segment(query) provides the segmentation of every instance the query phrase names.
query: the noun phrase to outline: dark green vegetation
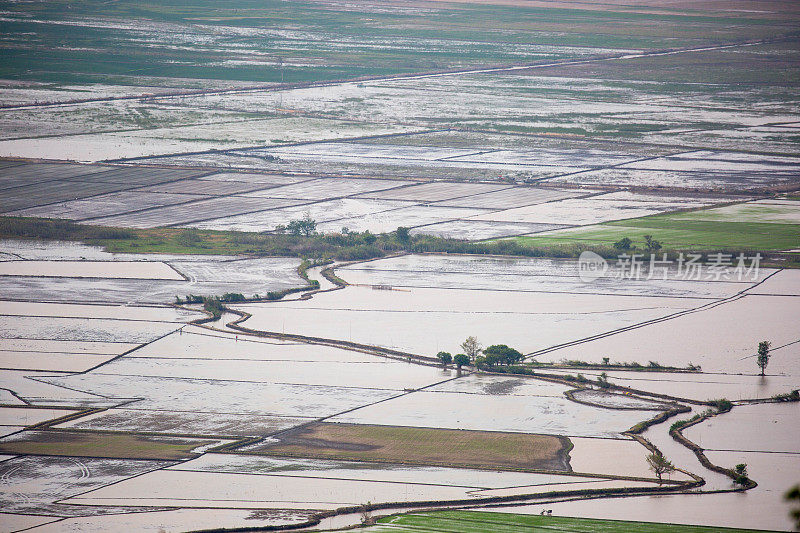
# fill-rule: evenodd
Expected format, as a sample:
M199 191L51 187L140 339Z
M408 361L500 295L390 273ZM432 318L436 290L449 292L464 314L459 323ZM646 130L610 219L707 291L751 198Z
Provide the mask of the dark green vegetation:
M506 366L514 365L520 363L524 356L517 350L503 344L489 346L483 350L483 355L476 358L476 366L479 368L493 368L501 365Z
M788 393L778 394L772 397L775 400L781 402L796 402L800 401L800 390L796 389Z
M619 369L643 371L671 372L680 371L697 372L701 371L700 365L695 365L691 363L685 367L664 366L656 361L649 361L646 366L638 362L611 362L606 356L601 363L596 363L579 360L563 360L559 363L554 363L542 362L534 360L529 363L534 366L545 367L572 367L594 369Z
M421 10L411 3L371 9L368 3L358 10L326 2L285 2L277 0L236 0L222 3L203 0L144 3L132 0L118 2L57 0L52 2L24 3L2 2L3 62L0 77L66 83L81 82L134 83L159 77L172 79L171 84L189 84L196 80L229 80L255 82L310 82L517 63L522 56L528 62L568 59L584 54L581 49L552 47L599 47L598 54L608 53L608 49L656 49L713 45L725 41L770 37L780 28L791 29L791 22L750 11L733 17L698 11L686 13L668 8L608 11L499 5L441 4ZM164 33L177 40L164 39Z
M402 532L450 532L473 533L484 532L509 533L537 531L566 531L574 533L616 533L752 533L756 530L639 522L577 518L467 511L441 511L437 512L417 513L385 517L378 520L378 525L365 530L371 532L383 531ZM392 524L388 528L382 524Z

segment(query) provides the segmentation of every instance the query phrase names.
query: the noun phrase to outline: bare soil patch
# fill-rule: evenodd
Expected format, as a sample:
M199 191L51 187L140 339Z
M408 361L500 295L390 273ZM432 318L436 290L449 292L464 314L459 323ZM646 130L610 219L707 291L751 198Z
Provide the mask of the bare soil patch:
M193 438L150 436L132 434L56 431L27 431L0 442L0 453L16 455L43 455L110 458L178 460L195 457L191 450L220 441L214 440L205 440Z
M573 447L568 438L559 436L503 432L436 429L430 428L328 423L318 423L286 432L276 437L279 442L259 444L247 451L269 455L318 458L332 458L352 460L459 467L532 470L570 471L568 451Z

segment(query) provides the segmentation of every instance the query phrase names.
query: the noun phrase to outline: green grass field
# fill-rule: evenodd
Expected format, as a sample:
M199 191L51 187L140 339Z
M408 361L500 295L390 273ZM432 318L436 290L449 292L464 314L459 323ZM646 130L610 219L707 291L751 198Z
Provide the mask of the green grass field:
M611 245L625 237L631 238L639 249L644 248L644 235L652 235L654 239L660 241L665 249L690 251L697 250L749 250L776 251L800 248L800 224L774 221L769 221L768 212L771 208L764 208L764 217L759 220L750 215L746 220L736 221L737 217L733 214L727 221L715 211L727 208L720 208L684 213L657 215L552 232L545 235L516 237L520 243L541 246L571 244Z
M467 511L443 511L439 512L406 514L381 518L377 525L364 529L369 532L431 532L463 533L480 532L509 533L539 531L554 531L576 533L592 533L597 532L612 533L753 533L757 530L637 522L560 517Z

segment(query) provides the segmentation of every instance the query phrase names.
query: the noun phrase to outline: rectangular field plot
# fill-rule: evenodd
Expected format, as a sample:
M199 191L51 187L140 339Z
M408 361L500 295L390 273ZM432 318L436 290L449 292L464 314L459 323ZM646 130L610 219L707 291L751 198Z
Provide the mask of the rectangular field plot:
M800 223L794 222L796 217L794 208L783 204L777 205L766 202L750 202L742 204L683 213L667 213L659 215L615 221L581 228L570 228L545 234L519 238L534 244L579 243L611 245L624 237L630 238L637 247L645 241L644 236L648 235L662 243L665 248L689 251L730 249L735 250L747 249L756 250L788 250L800 247Z
M48 181L67 179L78 176L84 176L113 169L111 166L44 163L36 164L10 164L0 169L0 189L4 189Z
M760 200L757 201L698 211L676 214L671 217L675 220L704 220L725 222L727 221L781 224L800 224L800 201L782 200Z
M526 353L694 308L708 301L685 298L658 298L624 295L619 296L588 294L530 293L503 291L412 288L408 290L374 290L370 287L349 286L343 290L317 294L312 300L241 306L253 315L243 325L252 328L351 341L432 356L441 350L458 353L460 343L469 336L476 336L485 345L504 343Z
M176 181L144 188L140 191L147 192L213 196L239 194L269 187L274 185L259 183L252 183L236 181L188 179L184 180Z
M769 367L769 374L800 375L800 343L795 342L800 338L800 301L794 296L765 296L749 295L709 309L587 342L576 346L559 349L536 357L546 361L558 361L562 359L577 359L596 362L609 355L616 361L648 361L653 358L653 352L642 345L643 339L648 339L646 344L659 346L659 362L664 365L685 366L690 363L699 364L705 372L743 373L751 376L759 372L756 362L756 351L759 340L770 339L773 347ZM720 344L726 347L724 351L719 350Z
M457 198L470 197L484 193L488 193L509 188L505 185L499 184L432 182L379 192L371 192L362 196L368 198L395 200L404 200L420 202L435 202ZM495 208L490 205L480 207Z
M657 158L623 164L619 168L652 170L693 171L721 171L744 172L773 172L780 174L787 171L792 172L800 172L800 157L780 157L700 150L676 155Z
M285 157L289 156L298 157L331 158L355 158L367 160L409 160L432 161L470 155L476 153L479 149L440 148L429 146L420 147L400 145L386 145L350 142L330 142L291 147L269 149L269 153Z
M132 187L126 184L99 182L94 183L63 180L36 183L7 190L0 197L0 212L10 212L40 206L69 201L121 191Z
M111 375L162 378L184 378L190 380L217 380L228 382L270 383L284 385L335 387L342 384L348 387L401 392L407 388L420 388L455 376L450 370L410 364L386 358L374 357L372 361L305 361L298 359L289 359L293 351L283 346L269 346L264 348L264 355L273 359L264 361L256 360L237 361L235 365L227 360L204 359L201 363L193 359L124 357L106 365L97 371L105 375ZM348 376L343 383L342 376ZM279 360L282 355L285 359Z
M732 191L754 191L796 181L795 172L784 170L779 172L769 171L698 170L692 171L632 169L616 167L566 175L548 179L549 184L569 184L589 186L619 186L652 187L706 191L710 189L721 192Z
M44 206L25 209L10 213L15 216L21 216L70 219L79 221L89 219L121 214L130 212L176 204L203 199L204 196L192 194L176 194L148 193L137 190L135 191L124 191L97 196L82 200L73 200Z
M182 225L205 220L294 205L302 201L265 198L249 198L241 197L218 197L185 204L154 209L145 212L92 219L93 224L102 225L143 228Z
M318 200L349 196L366 192L397 188L413 182L391 180L332 178L324 178L311 181L277 187L270 189L250 193L242 196L248 197L269 198L282 198L312 200Z
M164 306L103 305L71 303L52 303L21 301L0 301L2 308L0 315L28 317L50 317L73 318L105 319L138 322L149 322L183 324L190 318L197 316L195 312ZM99 344L87 341L86 345L94 347L80 350L88 353L105 353L113 344ZM29 346L18 344L26 341L14 341L10 346ZM42 341L46 343L52 343L57 346L56 341ZM84 346L79 341L75 346Z
M464 156L458 156L450 159L457 161L466 161L482 163L517 165L538 165L559 167L560 172L571 172L583 170L599 166L614 165L625 163L634 158L630 155L618 154L600 150L590 149L580 150L546 149L529 151L517 150L501 150Z
M69 372L82 372L108 361L117 355L83 354L64 352L57 353L45 352L22 352L4 349L0 349L0 368L8 369Z
M305 204L293 207L282 208L211 220L194 224L191 226L202 229L249 231L257 232L274 230L278 225L286 225L289 221L302 218L307 214L319 224L355 216L362 216L405 208L409 203L394 201L361 199L357 198L345 198Z
M207 455L201 458L135 478L72 498L67 502L84 505L102 502L107 505L144 506L159 500L161 504L204 507L331 509L348 505L361 505L355 502L421 501L479 498L494 490L507 489L509 493L524 494L551 491L556 487L567 490L577 488L596 488L610 482L573 476L444 468L391 465L385 466L358 462ZM626 486L636 486L636 482L628 481Z
M246 183L265 187L287 185L313 179L308 177L275 174L236 172L217 172L195 178L198 180L205 181L225 182Z
M182 169L130 166L128 167L116 167L110 170L79 177L72 180L77 181L116 183L124 184L131 188L157 184L181 180L206 173L203 171L188 169Z
M139 410L164 411L177 410L190 413L202 412L219 416L231 414L297 418L329 416L338 412L392 397L398 394L397 390L349 387L345 386L312 386L254 381L181 377L153 377L102 373L104 367L88 374L46 378L47 383L70 387L77 390L115 398L144 398L135 404Z
M163 470L136 477L114 485L69 499L69 503L82 507L86 505L144 506L168 506L220 508L269 509L332 509L352 505L360 505L364 501L424 501L448 499L466 499L474 487L464 487L413 482L401 483L365 479L345 480L322 477L317 478L253 474L199 472L175 470Z
M180 324L159 322L131 321L108 319L12 316L0 316L0 337L7 339L40 339L44 340L113 342L134 343L138 344L148 342L180 327Z
M479 394L477 388L473 393L441 391L435 386L331 418L329 422L341 422L353 424L388 424L401 426L529 433L569 436L620 438L620 434L639 422L652 417L654 412L633 410L619 411L598 409L573 402L563 397ZM468 417L464 412L464 405L469 405L470 413ZM497 417L496 413L503 413L503 418Z
M546 435L541 435L420 428L321 423L295 429L281 434L267 442L248 447L247 451L268 455L327 458L456 466L463 467L506 469L535 469L568 471L568 452L570 445L566 438Z
M737 400L760 398L769 398L778 394L784 394L800 386L800 379L795 375L774 375L765 380L761 380L760 376L731 374L679 373L660 372L656 373L609 370L607 374L612 383L634 389L703 401L719 398L726 398L732 401ZM602 371L586 370L582 374L591 379L596 379ZM554 370L548 372L574 374L574 370ZM612 362L619 362L612 356ZM659 355L658 361L664 364ZM640 361L643 365L648 363Z
M435 485L450 485L468 487L483 490L524 485L531 487L548 485L552 483L566 483L587 480L583 478L554 473L538 473L505 471L491 472L485 469L452 468L429 466L416 466L393 463L365 462L325 459L286 458L258 455L243 455L208 453L196 459L171 467L170 471L187 471L265 475L286 475L306 478L319 477L358 480L372 479L400 483L411 483L420 481L420 475L424 475L427 481ZM542 436L517 434L506 435L510 438L534 440ZM375 429L393 430L390 426L370 426ZM354 427L344 424L324 424L333 427ZM423 434L426 429L405 428ZM453 433L446 430L442 434Z
M140 303L172 303L177 295L183 297L188 294L210 294L219 295L231 292L251 295L305 285L305 281L295 272L299 260L291 258L265 258L249 259L227 256L162 256L158 256L183 276L174 280L106 278L64 278L55 286L51 279L42 277L0 276L0 285L6 297L26 301L37 300L65 302ZM147 256L133 254L114 254L100 253L94 248L81 245L62 248L51 246L40 248L17 247L12 249L23 256L40 257L56 256L67 257L93 257L108 259L134 259L137 264ZM136 307L94 307L88 312L77 312L74 306L62 312L62 316L106 316L108 309L124 309L123 318L132 317ZM138 314L135 318L146 320L182 320L189 318L190 314L170 312L166 316L162 310L149 309L149 316ZM35 313L52 315L54 311L38 309Z
M124 408L114 408L58 425L59 429L69 429L106 431L139 432L190 435L213 435L233 438L240 437L268 435L314 421L315 417L298 417L227 412L223 413L210 412L172 410L162 407L152 409Z
M0 407L0 426L28 426L59 418L77 412L73 409L65 409L37 408L25 406L18 407Z
M671 197L652 198L651 200L626 198L622 194L612 193L606 195L595 196L588 198L569 198L558 201L490 213L473 217L476 220L491 220L511 222L523 222L579 225L639 217L689 207L699 207L707 204L700 200L688 200L676 201Z
M184 280L183 276L163 262L153 261L48 261L25 260L27 261L6 261L0 262L0 276L64 277L79 278L108 278L174 280Z
M573 191L557 189L525 187L510 187L496 191L453 199L440 201L434 205L457 207L468 207L502 209L507 209L548 202L566 198L587 195L592 191Z
M435 207L431 206L419 205L356 217L341 219L337 221L324 223L317 226L318 231L327 232L335 232L340 231L342 227L346 227L353 231L363 231L368 230L374 233L383 233L396 230L398 226L413 227L471 217L486 212L487 210L464 208Z
M650 280L615 279L610 274L587 283L579 277L578 262L570 260L528 258L492 258L451 254L443 255L410 255L383 259L337 268L338 276L353 284L404 287L460 289L466 288L505 291L512 287L518 292L534 292L645 296L704 298L720 298L732 296L769 276L774 270L762 269L755 280L733 278L719 281L683 279L677 269L669 269L665 280L663 271L656 271ZM433 225L419 228L420 232ZM643 272L646 276L648 270L644 267Z
M20 455L26 454L56 456L175 460L189 459L196 456L195 450L221 445L226 442L216 439L200 439L192 438L99 433L31 430L0 439L0 451Z
M0 473L3 477L5 486L0 496L0 504L5 512L40 513L53 514L57 516L87 516L104 513L113 508L100 509L89 507L66 505L57 502L62 499L96 488L173 464L167 461L150 461L115 459L77 458L50 456L24 456L0 462Z
M169 510L150 510L143 512L123 512L119 514L101 514L89 517L67 518L38 527L36 533L61 533L65 531L107 532L132 531L158 533L163 531L200 530L223 528L233 528L272 527L308 521L310 513L301 511L290 512L285 510L270 511L266 510L253 511L248 509L171 509ZM32 519L37 518L43 521L44 517L34 517L26 515L22 515L35 524Z
M549 224L531 224L507 222L499 222L464 220L451 221L422 226L411 231L411 235L432 235L445 238L451 238L469 240L479 240L535 233L563 228L568 226Z

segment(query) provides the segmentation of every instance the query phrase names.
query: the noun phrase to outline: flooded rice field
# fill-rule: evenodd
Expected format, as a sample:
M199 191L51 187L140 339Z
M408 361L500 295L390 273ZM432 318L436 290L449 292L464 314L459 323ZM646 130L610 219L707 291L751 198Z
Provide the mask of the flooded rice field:
M386 291L352 286L340 291L319 295L312 300L239 306L253 315L244 323L247 327L282 333L316 336L385 347L421 355L433 355L442 350L457 354L458 344L473 334L485 343L514 345L526 353L691 309L706 302L683 298L660 298L655 300L646 297L606 295L600 298L582 294L522 293L503 291L412 288ZM369 314L376 322L366 322L362 319ZM432 323L438 324L434 330L427 326ZM415 331L415 335L409 336L406 331ZM537 334L531 337L531 326Z
M115 461L122 474L113 482L82 483L83 490L50 487L44 465L28 476L25 501L77 531L139 523L144 530L156 523L175 528L182 523L263 525L303 522L310 512L373 501L455 500L528 495L556 491L654 487L645 446L622 433L674 405L658 399L589 390L575 392L574 400L564 394L576 386L527 377L474 374L375 355L367 345L384 346L429 356L442 349L457 351L459 342L472 333L487 343L507 343L549 359L570 348L550 349L563 343L579 341L578 348L703 313L713 313L753 299L791 300L791 296L736 295L758 283L662 280L633 287L611 283L600 289L580 282L572 262L534 259L471 258L462 256L407 256L346 266L337 273L355 285L302 300L238 305L254 315L243 323L250 328L361 343L360 351L291 339L253 337L240 332L182 325L198 315L170 308L9 301L3 318L5 370L0 371L7 394L1 445L17 451L46 448L50 462L71 451L76 430L88 446L117 446L115 439L94 440L110 430L121 439L140 439L142 448L116 459L61 457L92 468L89 462ZM299 457L281 456L285 449L275 444L322 421L329 427L382 428L400 433L437 428L472 435L539 435L568 439L567 472L514 472L464 465L428 464L420 452L401 463L394 456L348 450L348 460L326 457L324 447L305 449ZM735 399L787 392L794 375L758 377L697 373L643 373L608 369L609 381L637 389L704 400L722 395ZM733 452L710 442L734 442L738 427L773 420L747 413L770 406L735 406L734 411L688 430L686 435L716 453L788 453L795 439L787 432L766 449L757 438ZM244 280L257 280L265 269L256 258L229 262L167 256L160 262L196 279L227 268ZM662 423L644 434L682 468L702 472L709 489L730 489L730 479L702 469L691 452L665 436ZM10 249L18 256L74 258L88 256L113 265L131 256L110 256L89 247L44 249L19 246ZM776 290L794 285L790 272L770 276ZM220 444L234 445L234 453L213 453ZM195 457L179 464L164 462L164 457ZM482 290L458 288L471 273L471 285ZM587 379L597 379L600 370L582 370ZM790 425L796 413L789 409L781 420ZM669 480L688 481L686 474L673 472ZM24 514L29 507L16 505L7 512ZM631 326L631 330L606 337L603 333ZM375 290L371 286L387 284L396 290ZM358 318L366 313L375 319L367 323ZM46 424L42 430L25 429L35 424ZM128 465L145 468L132 475ZM507 291L509 279L519 290ZM532 319L539 334L530 335ZM230 269L236 262L248 269ZM98 410L79 414L87 406Z
M46 2L6 2L0 20L4 60L0 82L0 292L0 531L150 531L315 527L315 513L349 507L321 523L319 529L359 525L364 503L397 508L500 505L502 511L692 524L786 530L792 527L782 495L799 479L797 394L800 383L800 276L796 268L797 235L800 177L797 10L786 1L745 8L728 3L616 5L566 1L532 6L525 2L282 2L248 6L236 0L208 8L188 3L175 10L156 3L133 11L118 3L71 3L67 13ZM768 236L763 268L745 278L689 277L676 267L632 277L585 277L577 257L584 242L609 256L626 226L636 242L616 244L620 253L691 252L667 236L679 233L704 250L756 253ZM472 351L466 340L519 350L520 364L483 359L456 366L445 355ZM681 435L724 469L744 462L755 486L708 467ZM276 229L307 216L321 235L275 236ZM520 251L534 258L424 253L433 250ZM227 310L210 302L181 305L186 296L227 296ZM122 250L54 240L63 231ZM652 467L654 449L678 469L660 473ZM759 368L757 348L769 340L771 358ZM331 259L337 283L321 275Z
M300 260L289 258L260 258L210 255L206 256L177 255L113 254L92 246L48 241L39 242L0 240L0 249L7 257L0 265L7 275L0 275L0 286L4 291L4 297L15 300L77 303L87 302L125 304L167 304L188 294L220 295L230 292L242 292L248 296L297 286L304 283L295 270ZM140 316L154 320L162 311L141 311ZM186 312L172 310L172 314L182 321L186 318ZM53 275L57 270L59 281L53 284Z

